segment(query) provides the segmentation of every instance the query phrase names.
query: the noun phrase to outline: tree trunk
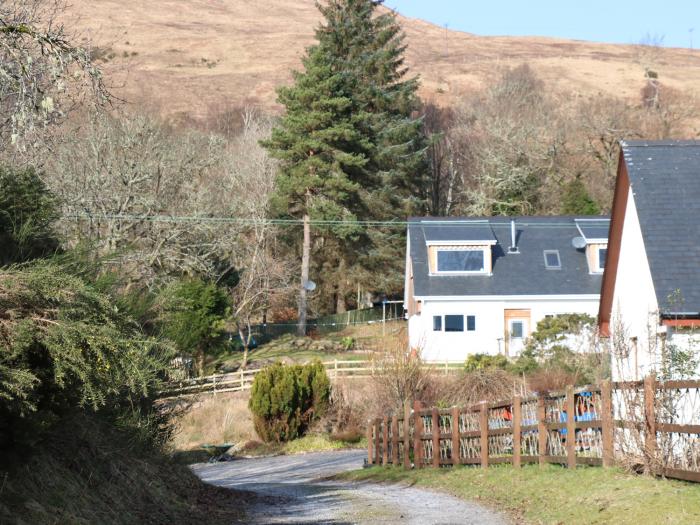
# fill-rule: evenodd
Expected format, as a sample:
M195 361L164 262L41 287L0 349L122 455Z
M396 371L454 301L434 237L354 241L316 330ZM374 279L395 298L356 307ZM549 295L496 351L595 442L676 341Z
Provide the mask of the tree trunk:
M252 338L252 334L249 320L246 323L247 331L247 335L244 335L244 332L239 323L238 326L238 331L239 335L243 348L243 358L241 366L242 370L246 368L248 363L249 350Z
M204 373L205 355L203 347L198 347L196 353L196 363L197 373L199 377L203 377Z
M310 253L311 245L310 222L310 218L307 211L303 218L303 245L301 271L301 277L299 301L298 322L297 334L300 336L306 336L307 314L307 291L306 287L309 279Z

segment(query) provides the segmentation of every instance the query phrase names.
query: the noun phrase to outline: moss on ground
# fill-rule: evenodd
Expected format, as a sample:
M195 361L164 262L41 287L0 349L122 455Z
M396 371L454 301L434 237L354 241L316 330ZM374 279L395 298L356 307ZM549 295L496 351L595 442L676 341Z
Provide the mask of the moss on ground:
M492 467L487 470L471 467L459 467L455 469L427 469L407 471L396 467L374 467L337 476L342 479L410 483L416 486L444 491L460 498L482 502L494 508L506 511L519 521L541 524L672 524L700 524L700 484L654 478L630 474L618 469L606 469L591 467L579 467L575 471L552 465L542 467L530 465L518 470L506 465Z

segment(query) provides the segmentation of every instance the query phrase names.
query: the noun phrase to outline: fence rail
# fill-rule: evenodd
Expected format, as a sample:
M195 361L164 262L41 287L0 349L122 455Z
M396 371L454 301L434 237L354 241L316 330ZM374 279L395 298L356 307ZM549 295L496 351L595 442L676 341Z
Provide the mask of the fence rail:
M700 483L700 381L672 381L661 383L650 377L641 382L623 383L604 382L597 386L578 388L568 387L565 392L527 397L515 397L506 401L446 409L426 408L419 403L405 408L402 414L392 414L370 421L367 434L367 459L370 464L423 468L462 465L479 465L485 469L491 464L510 463L517 468L526 463L555 463L574 468L578 465L611 466L621 459L634 460L643 456L656 459L650 464L659 466L655 473ZM633 441L616 440L616 434L634 429L641 441Z
M241 370L232 373L211 375L206 377L170 382L168 388L162 392L161 399L165 399L204 394L212 394L243 391L251 388L255 376L262 368L246 370ZM373 360L335 360L322 362L331 379L346 378L369 378L381 372L381 364ZM463 369L463 363L444 362L423 365L424 369L437 374L450 374Z

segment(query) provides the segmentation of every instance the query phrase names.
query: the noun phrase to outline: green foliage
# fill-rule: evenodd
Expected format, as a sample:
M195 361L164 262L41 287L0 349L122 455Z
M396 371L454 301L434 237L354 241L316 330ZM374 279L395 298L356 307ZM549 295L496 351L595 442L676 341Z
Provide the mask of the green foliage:
M323 416L329 408L330 381L321 362L317 361L306 365L287 365L276 363L264 369L256 375L252 386L249 407L253 415L256 433L266 442L286 442L300 437L314 420Z
M599 215L601 210L598 204L590 195L580 178L576 178L564 186L561 204L561 213L567 215Z
M349 336L345 336L341 338L341 343L345 351L349 351L353 349L356 343L355 339L353 337Z
M80 278L70 274L56 262L40 261L23 267L0 270L0 450L33 443L65 413L77 409L92 411L119 411L124 407L134 410L149 410L148 400L159 388L171 352L156 340L146 337L138 324L115 307L111 298Z
M403 34L393 12L378 12L380 2L372 0L330 0L318 6L324 18L316 33L317 42L308 49L303 61L303 71L294 73L294 85L278 89L279 101L287 111L264 145L281 162L272 203L273 214L300 217L308 213L313 220L390 220L424 212L426 195L427 147L420 119L415 117L418 107L417 78L405 78ZM403 234L390 229L370 228L332 222L316 229L325 238L312 257L320 287L316 296L319 303L332 296L349 297L348 276L366 286L387 291L400 291L400 250Z
M225 324L230 314L230 298L226 291L213 283L208 283L198 278L185 278L171 284L163 291L162 302L163 313L161 322L164 335L174 342L179 350L184 353L197 356L200 373L202 372L203 362L205 353L214 352L223 345Z
M0 167L0 247L0 266L42 257L57 251L59 244L52 226L58 215L57 203L32 167L19 170Z
M595 352L592 348L569 348L567 341L567 336L580 336L587 331L592 335L596 322L595 318L586 314L562 314L543 319L537 324L537 328L530 336L522 353L512 364L511 371L520 374L532 374L539 371L553 371L562 372L575 378L576 382L580 384L595 382L609 375L609 355Z
M510 364L508 358L502 355L474 354L468 356L465 365L465 372L473 372L478 370L491 369L509 370Z

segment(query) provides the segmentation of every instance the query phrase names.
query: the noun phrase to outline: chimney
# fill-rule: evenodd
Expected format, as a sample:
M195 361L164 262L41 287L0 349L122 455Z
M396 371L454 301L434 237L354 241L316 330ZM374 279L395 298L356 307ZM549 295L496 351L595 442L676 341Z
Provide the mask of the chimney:
M508 250L508 253L515 254L519 253L518 246L517 248L516 241L516 232L515 221L513 218L511 221L511 244Z

